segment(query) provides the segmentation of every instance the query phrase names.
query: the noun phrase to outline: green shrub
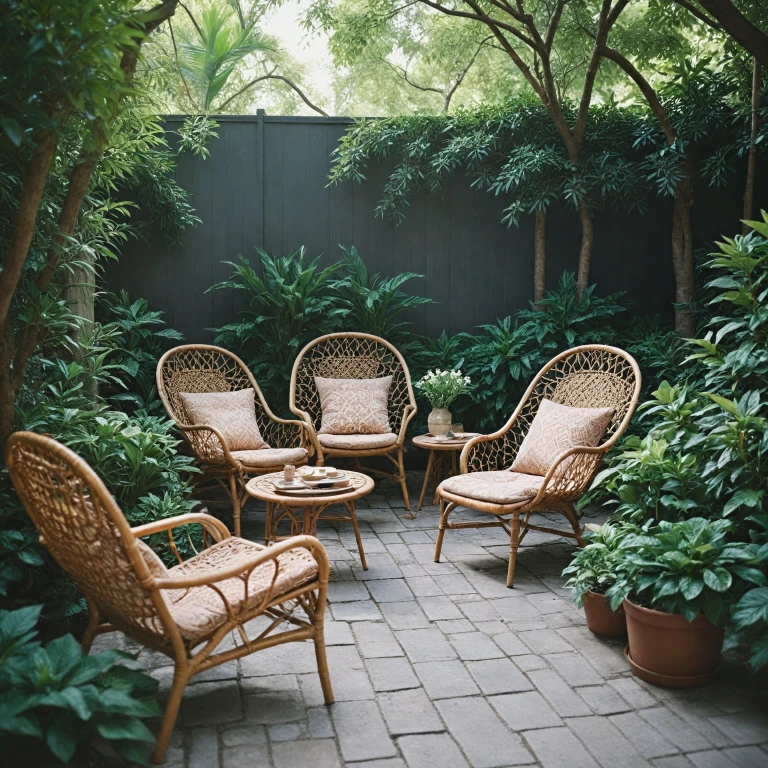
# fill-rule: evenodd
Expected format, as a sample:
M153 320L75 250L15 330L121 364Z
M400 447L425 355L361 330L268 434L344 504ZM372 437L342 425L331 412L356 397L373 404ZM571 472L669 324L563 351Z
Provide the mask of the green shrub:
M133 762L146 763L147 745L154 743L154 737L143 721L161 715L156 700L157 682L139 671L120 662L128 656L117 651L105 651L84 656L72 635L61 636L44 646L34 638L41 607L33 606L10 612L0 610L0 731L5 733L4 748L6 756L23 755L25 764L40 764L48 751L64 764L70 763L74 756L90 750L96 737L106 740L122 755Z
M733 542L734 524L726 520L708 520L699 517L675 523L663 521L657 525L646 524L642 532L626 536L619 545L621 555L618 561L616 583L606 592L614 611L626 597L641 605L669 613L680 614L688 621L693 621L701 612L717 626L723 626L728 618L728 610L751 585L765 586L768 581L759 568L758 549L755 544Z

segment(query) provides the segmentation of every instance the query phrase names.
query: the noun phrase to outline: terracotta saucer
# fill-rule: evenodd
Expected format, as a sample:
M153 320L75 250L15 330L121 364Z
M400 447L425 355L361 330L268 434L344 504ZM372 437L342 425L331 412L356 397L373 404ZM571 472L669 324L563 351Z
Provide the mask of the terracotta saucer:
M630 655L629 644L624 648L624 654L630 666L633 673L640 678L654 685L673 688L684 688L693 687L706 684L712 681L717 677L718 671L717 667L711 671L700 675L688 676L679 676L665 675L648 670L634 662Z

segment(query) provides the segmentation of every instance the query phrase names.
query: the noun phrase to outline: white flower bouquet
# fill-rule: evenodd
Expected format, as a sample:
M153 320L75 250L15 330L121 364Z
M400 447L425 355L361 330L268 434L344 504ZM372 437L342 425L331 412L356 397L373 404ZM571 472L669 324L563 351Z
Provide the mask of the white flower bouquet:
M433 371L429 371L416 383L415 387L426 396L433 408L449 408L458 397L471 391L471 381L469 376L463 376L460 370L446 371L437 369Z

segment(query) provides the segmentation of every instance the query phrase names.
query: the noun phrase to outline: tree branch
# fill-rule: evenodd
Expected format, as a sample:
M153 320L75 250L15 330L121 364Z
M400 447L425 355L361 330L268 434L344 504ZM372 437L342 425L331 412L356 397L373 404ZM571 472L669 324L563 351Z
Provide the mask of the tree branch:
M684 8L706 25L717 31L723 31L722 27L713 19L708 16L695 6L685 0L675 0L676 3Z
M257 83L266 80L279 80L284 82L295 91L308 107L325 117L329 117L329 114L311 102L304 92L298 86L285 76L273 74L275 70L273 68L272 72L254 79L218 106L217 110L222 110L232 101Z

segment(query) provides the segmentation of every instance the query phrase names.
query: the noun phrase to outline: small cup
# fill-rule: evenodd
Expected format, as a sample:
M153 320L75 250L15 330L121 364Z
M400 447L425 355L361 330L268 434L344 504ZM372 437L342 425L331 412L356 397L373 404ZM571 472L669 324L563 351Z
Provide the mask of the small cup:
M459 434L463 434L464 432L464 425L460 423L456 423L458 424L452 424L451 429L451 431L455 434L453 435Z
M284 474L283 478L285 482L293 482L295 477L296 468L295 465L290 464L286 464L284 467Z

